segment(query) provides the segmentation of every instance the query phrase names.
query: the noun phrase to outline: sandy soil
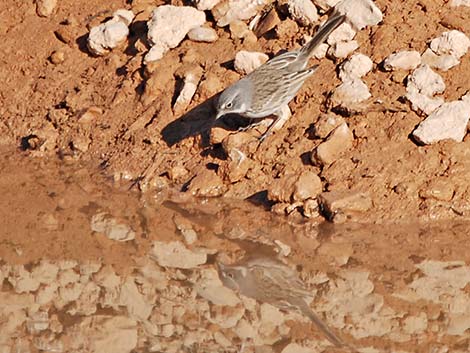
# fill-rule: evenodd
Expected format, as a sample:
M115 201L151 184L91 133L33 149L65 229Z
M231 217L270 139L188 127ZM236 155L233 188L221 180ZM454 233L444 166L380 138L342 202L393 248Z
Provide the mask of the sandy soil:
M418 146L409 135L422 119L404 102L406 72L384 73L377 64L395 50L412 49L423 52L429 40L452 28L470 34L470 7L451 8L447 3L436 1L376 1L385 16L381 25L358 32L359 51L374 59L374 70L364 78L374 99L380 99L385 107L398 107L398 111L384 111L371 102L345 119L354 136L353 147L333 164L322 168L312 165L307 157L321 141L312 134L313 125L327 109L326 98L340 82L336 70L338 62L323 58L316 74L308 80L290 106L294 116L256 149L257 128L231 136L244 142L249 166L234 178L231 163L222 144L210 144L214 95L239 78L231 62L240 48L275 54L281 49L297 47L307 30L286 17L277 27L282 36L266 36L249 43L231 39L227 29L216 28L220 38L214 43L197 43L186 40L161 60L145 67L141 61L148 49L145 24L158 1L60 1L53 15L46 18L37 16L35 3L14 0L0 3L0 99L1 193L0 278L3 282L0 302L2 329L1 351L105 352L107 337L126 337L119 351L212 352L239 351L243 328L227 323L244 308L246 322L256 328L257 338L247 339L246 352L282 352L289 339L315 351L330 351L309 323L297 315L280 313L248 303L237 303L233 308L211 303L192 287L213 275L214 253L223 251L233 260L253 251L262 252L262 244L281 252L289 247L288 263L295 265L316 296L314 305L350 345L383 351L429 352L468 351L467 322L469 313L466 240L470 215L470 136L460 143L446 141L429 146ZM268 198L277 179L307 172L319 175L323 191L349 191L367 193L373 206L344 225L325 224L323 214L307 219L297 207L288 216L269 211L274 203ZM128 42L103 57L91 57L86 47L87 32L121 7L137 12ZM192 252L204 248L209 260L199 267L165 269L150 256L156 241L181 240L186 227L198 234L195 243L185 242ZM470 89L470 61L468 52L457 67L441 73L446 83L445 100L457 100ZM173 113L172 104L184 72L195 68L204 72L195 97L185 112ZM119 242L93 228L93 217L101 212L136 236ZM59 268L53 279L33 281L42 259ZM452 195L447 201L427 196L427 190L444 186ZM356 312L348 311L349 299L359 297ZM113 271L120 278L114 289L108 286ZM284 318L278 325L270 326L270 314Z

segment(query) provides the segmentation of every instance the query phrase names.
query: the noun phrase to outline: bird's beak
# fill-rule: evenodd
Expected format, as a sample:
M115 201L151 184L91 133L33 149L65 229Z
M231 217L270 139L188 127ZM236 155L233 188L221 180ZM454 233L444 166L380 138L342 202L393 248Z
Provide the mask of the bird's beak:
M215 118L215 120L217 120L225 115L225 112L222 110L219 111L218 110Z

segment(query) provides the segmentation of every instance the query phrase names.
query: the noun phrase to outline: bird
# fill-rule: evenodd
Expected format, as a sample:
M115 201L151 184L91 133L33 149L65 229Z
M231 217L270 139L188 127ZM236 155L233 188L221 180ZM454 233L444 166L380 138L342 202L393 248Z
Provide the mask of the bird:
M228 114L237 114L243 117L253 119L260 119L272 115L276 116L266 132L261 135L260 140L263 141L271 132L276 123L280 119L282 107L286 105L294 98L306 79L316 71L318 64L307 68L308 62L316 48L326 40L330 34L346 20L346 16L334 10L328 19L318 30L312 39L299 49L283 53L274 57L224 90L220 95L216 104L216 120Z
M311 297L311 293L306 289L294 270L277 259L266 257L258 257L249 259L233 265L228 265L221 262L217 262L217 268L221 281L223 285L247 297L249 297L261 302L269 303L283 310L298 310L307 317L319 328L332 344L338 347L344 347L346 346L338 336L314 313L305 300L306 297Z

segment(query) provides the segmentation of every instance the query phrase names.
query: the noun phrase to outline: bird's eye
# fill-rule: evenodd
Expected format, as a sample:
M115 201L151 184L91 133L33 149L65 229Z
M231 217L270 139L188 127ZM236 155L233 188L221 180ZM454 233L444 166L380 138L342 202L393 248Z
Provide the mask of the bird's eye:
M234 279L234 277L233 273L229 273L231 272L227 273L227 276L232 279Z
M229 109L232 108L233 103L231 102L227 102L229 103L226 103L225 107Z

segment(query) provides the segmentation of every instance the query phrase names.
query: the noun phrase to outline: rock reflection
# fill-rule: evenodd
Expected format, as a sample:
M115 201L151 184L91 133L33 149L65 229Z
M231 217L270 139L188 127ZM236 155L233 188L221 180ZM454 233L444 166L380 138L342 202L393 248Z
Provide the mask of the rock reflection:
M314 300L310 304L347 343L362 352L424 352L469 351L470 272L467 242L470 224L350 225L317 224L284 219L251 204L222 199L188 200L185 195L172 191L166 192L165 203L139 199L140 195L118 190L110 186L104 178L86 168L37 160L4 158L2 168L0 210L3 226L0 236L0 318L0 351L97 352L338 352L313 326L308 319L296 312L287 312L236 293L222 285L215 266L215 258L223 253L231 263L248 256L273 256L292 264Z

